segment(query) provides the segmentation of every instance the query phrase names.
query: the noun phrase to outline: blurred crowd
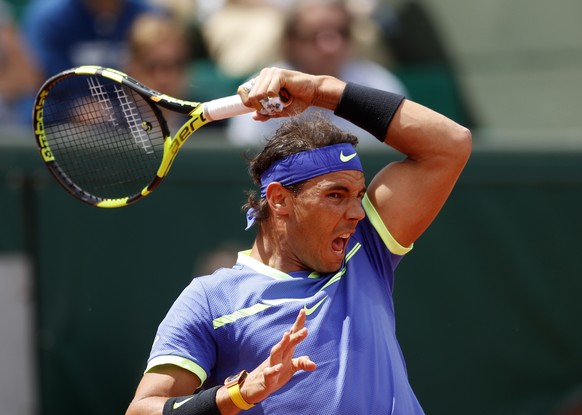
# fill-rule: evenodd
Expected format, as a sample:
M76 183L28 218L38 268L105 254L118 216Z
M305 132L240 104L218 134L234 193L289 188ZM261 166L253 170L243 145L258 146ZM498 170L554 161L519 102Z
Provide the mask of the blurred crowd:
M45 80L63 70L80 65L100 65L121 70L152 88L178 98L201 101L234 94L238 85L266 66L281 66L315 74L329 74L345 80L404 94L411 99L422 100L423 91L406 80L406 67L438 67L439 76L447 77L453 114L442 108L434 108L472 128L476 123L456 82L454 67L431 19L419 0L400 0L396 6L380 0L215 0L205 2L190 0L26 0L0 0L0 139L6 129L29 129L32 105L36 91ZM245 116L215 124L232 145L259 145L276 125L275 121L259 125ZM375 145L376 141L361 130L353 129L363 145ZM181 120L174 114L166 113L170 125L179 125ZM329 118L346 128L352 128L329 113Z

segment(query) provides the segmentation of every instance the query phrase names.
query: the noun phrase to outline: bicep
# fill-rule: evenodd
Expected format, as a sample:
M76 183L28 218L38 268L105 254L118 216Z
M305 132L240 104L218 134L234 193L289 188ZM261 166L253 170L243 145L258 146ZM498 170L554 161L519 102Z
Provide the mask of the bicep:
M448 118L412 101L405 100L396 113L387 131L386 143L407 156L404 160L388 165L376 175L368 188L368 196L393 237L403 246L409 246L422 234L434 219L444 204L467 161L471 150L471 136L469 131Z
M368 188L368 196L389 231L396 241L403 246L410 246L427 228L439 212L449 195L456 178L430 166L416 163L408 159L393 163L387 166L373 179Z

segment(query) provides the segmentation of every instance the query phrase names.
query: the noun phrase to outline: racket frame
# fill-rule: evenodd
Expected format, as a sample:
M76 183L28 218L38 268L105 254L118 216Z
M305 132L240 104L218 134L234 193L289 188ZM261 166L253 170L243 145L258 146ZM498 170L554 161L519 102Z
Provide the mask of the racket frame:
M223 98L204 103L182 100L172 97L154 90L123 73L115 69L96 66L87 65L68 69L48 79L39 90L33 108L33 121L34 131L37 147L45 164L51 173L66 191L79 200L93 206L104 208L114 208L126 206L135 202L148 195L156 188L167 175L179 151L190 136L201 127L212 121L254 111L254 109L245 107L237 95ZM155 176L149 184L136 194L119 198L102 198L86 192L77 185L63 172L53 154L46 136L43 117L44 103L52 88L65 78L79 75L100 76L124 85L137 93L150 105L159 121L163 135L163 150L162 159ZM188 115L190 118L172 135L159 107L163 107L172 111ZM209 116L210 111L216 109L217 116L213 117Z

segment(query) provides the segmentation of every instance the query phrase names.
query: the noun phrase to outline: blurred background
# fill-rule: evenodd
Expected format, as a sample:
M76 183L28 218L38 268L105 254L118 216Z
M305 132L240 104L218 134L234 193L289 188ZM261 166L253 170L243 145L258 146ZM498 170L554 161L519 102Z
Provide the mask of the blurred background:
M471 128L474 138L474 154L442 213L399 267L395 295L399 335L413 386L427 414L582 415L582 218L582 118L578 101L582 93L582 2L575 0L538 1L534 0L349 0L344 2L289 0L192 1L181 0L0 0L0 415L119 414L125 411L144 369L155 330L173 300L192 277L234 263L237 251L249 247L254 235L244 231L245 219L240 207L252 182L246 177L245 155L259 146L277 123L256 126L243 116L206 126L190 138L163 185L150 197L125 209L109 210L86 206L67 195L51 178L37 152L30 120L34 95L44 80L62 70L79 64L98 64L123 70L150 87L183 99L202 101L233 94L237 86L265 66L276 65L329 75L403 93ZM399 154L372 141L363 131L353 130L361 139L361 155L369 177ZM167 113L170 126L182 121Z

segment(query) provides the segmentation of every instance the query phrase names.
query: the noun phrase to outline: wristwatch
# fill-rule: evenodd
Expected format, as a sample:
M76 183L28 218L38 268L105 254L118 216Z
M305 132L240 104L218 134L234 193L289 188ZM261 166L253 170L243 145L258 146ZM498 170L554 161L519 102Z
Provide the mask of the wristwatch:
M241 395L240 388L244 383L248 374L247 370L243 370L236 374L230 376L225 379L224 383L227 388L230 397L233 402L239 409L243 410L247 410L256 405L247 403Z

